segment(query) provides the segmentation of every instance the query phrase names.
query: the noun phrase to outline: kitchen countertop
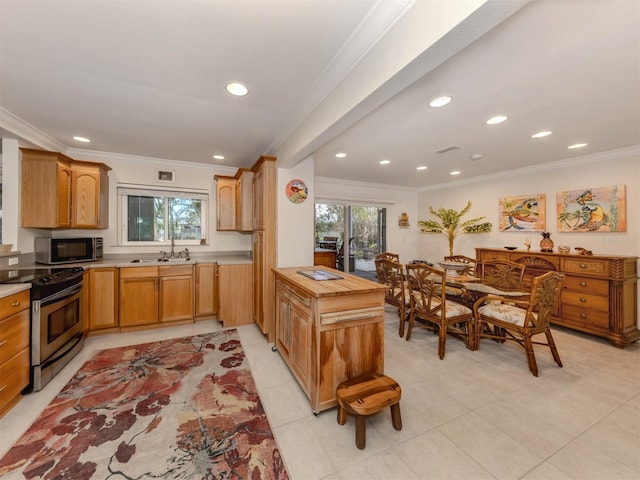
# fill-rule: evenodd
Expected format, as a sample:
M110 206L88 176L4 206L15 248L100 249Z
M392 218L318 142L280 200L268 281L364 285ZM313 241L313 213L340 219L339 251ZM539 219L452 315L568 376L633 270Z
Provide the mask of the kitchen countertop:
M31 288L31 284L27 283L22 283L20 284L16 284L0 285L0 298L4 298L6 297L25 290L29 290Z

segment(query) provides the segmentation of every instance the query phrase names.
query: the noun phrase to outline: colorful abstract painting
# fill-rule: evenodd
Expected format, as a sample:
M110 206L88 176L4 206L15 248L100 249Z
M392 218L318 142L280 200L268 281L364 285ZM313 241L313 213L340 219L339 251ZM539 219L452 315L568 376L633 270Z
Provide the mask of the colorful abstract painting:
M560 192L556 194L557 214L557 232L627 232L626 203L626 185L616 185L615 186L592 188Z
M507 197L499 199L499 231L544 231L546 226L546 194L534 194L527 195Z

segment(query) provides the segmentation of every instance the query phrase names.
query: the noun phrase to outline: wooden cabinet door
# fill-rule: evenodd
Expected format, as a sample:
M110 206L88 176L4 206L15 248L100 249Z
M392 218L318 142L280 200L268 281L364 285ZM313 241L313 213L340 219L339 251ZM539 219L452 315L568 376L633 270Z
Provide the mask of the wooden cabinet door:
M235 210L236 198L236 180L232 177L216 176L217 206L217 213L216 226L218 231L233 231L236 227L236 214Z
M208 317L217 315L218 311L217 265L214 262L209 264L196 264L196 284L195 317Z
M307 394L311 391L312 367L312 350L311 346L312 324L311 310L297 299L292 297L290 298L291 316L291 340L290 361L292 366L300 379Z
M89 289L89 306L88 310L89 326L89 331L97 330L107 328L114 328L119 325L118 310L118 268L92 268L88 270L89 278L89 283L84 287Z
M99 209L100 184L101 182L99 168L80 167L74 166L72 170L72 226L75 228L97 228L98 223Z
M176 269L176 275L170 273L166 274L160 273L160 293L159 316L160 322L164 322L182 320L192 320L194 316L194 309L193 302L194 298L193 283L193 274L184 272L177 269L183 269L183 267L160 267L161 272L164 268L171 269Z
M233 265L218 265L219 314L218 315L219 320L223 322L224 326L248 324L253 322L253 305L252 301L253 287L253 268L252 264L237 264Z
M120 268L119 311L120 326L123 327L154 324L158 322L158 267L132 267L132 268Z
M263 208L264 186L264 174L262 170L254 171L253 180L253 230L260 230L264 229L264 216L262 208Z
M279 283L276 285L276 304L275 308L276 318L276 338L275 345L281 355L287 363L290 363L291 336L292 332L291 323L291 312L289 296L286 291L286 287Z
M57 172L57 218L56 223L58 227L71 227L71 209L72 171L67 164L58 161Z
M254 272L253 281L253 311L254 321L259 327L264 334L264 289L263 285L264 279L264 245L263 241L265 232L259 231L254 232L253 247L253 268Z
M245 169L240 169L237 175L236 192L236 230L242 232L251 232L253 229L253 171Z

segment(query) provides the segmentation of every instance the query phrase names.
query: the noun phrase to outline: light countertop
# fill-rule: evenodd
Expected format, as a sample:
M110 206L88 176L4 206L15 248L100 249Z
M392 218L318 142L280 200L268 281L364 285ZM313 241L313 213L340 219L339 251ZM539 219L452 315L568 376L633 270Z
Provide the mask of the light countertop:
M23 283L19 284L9 284L5 285L0 283L0 298L3 298L25 290L29 290L31 288L31 284L27 283Z

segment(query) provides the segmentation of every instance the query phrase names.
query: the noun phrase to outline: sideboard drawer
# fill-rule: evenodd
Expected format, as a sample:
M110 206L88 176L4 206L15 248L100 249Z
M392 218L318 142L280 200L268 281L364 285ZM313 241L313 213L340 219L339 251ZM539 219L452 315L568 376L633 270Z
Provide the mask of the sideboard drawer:
M572 305L562 305L562 318L566 321L585 326L591 326L604 329L609 329L609 316L608 312L594 310Z
M509 252L484 251L482 251L480 257L482 257L478 259L479 262L483 262L497 260L509 260Z
M572 305L587 309L593 309L605 312L609 312L609 299L606 297L579 292L577 292L566 290L561 291L561 301L563 308L563 314L565 305Z
M608 277L609 275L609 267L610 263L606 260L575 258L563 258L561 261L561 270L568 273L578 273Z
M582 277L578 277L567 275L562 283L562 287L566 289L600 295L609 295L609 283L607 280Z

